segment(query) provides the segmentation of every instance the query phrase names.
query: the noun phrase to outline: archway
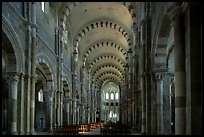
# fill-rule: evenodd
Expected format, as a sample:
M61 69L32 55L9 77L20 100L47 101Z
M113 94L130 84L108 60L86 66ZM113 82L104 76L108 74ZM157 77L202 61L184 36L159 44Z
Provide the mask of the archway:
M108 81L105 83L104 84L101 89L101 121L104 121L109 122L107 121L115 122L115 123L119 121L119 100L120 90L119 85L115 84L114 82Z
M9 92L9 83L8 79L10 76L11 75L6 75L11 72L16 72L17 63L16 59L15 52L11 43L11 42L5 33L2 30L2 134L5 134L3 135L9 134L10 126L11 121L9 117L9 113L11 113L10 108L11 108L9 99L12 98L9 96L11 96Z
M42 62L39 62L39 64L37 64L35 72L37 75L37 80L35 84L35 122L35 127L36 131L42 131L49 130L52 123L49 122L51 122L50 117L51 111L52 111L50 107L50 98L52 98L52 93L51 89L53 84L53 80L51 72L49 67L46 63Z

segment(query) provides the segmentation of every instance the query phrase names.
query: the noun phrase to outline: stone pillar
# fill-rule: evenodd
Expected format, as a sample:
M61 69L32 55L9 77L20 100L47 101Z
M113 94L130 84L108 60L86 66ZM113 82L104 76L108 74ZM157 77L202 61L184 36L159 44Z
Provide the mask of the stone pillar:
M185 35L184 28L185 24L184 23L184 19L182 11L182 9L180 6L176 6L171 12L171 18L173 22L174 32L174 41L175 61L175 134L185 134L186 120L186 114L185 99L186 95L185 82Z
M30 134L34 135L36 134L35 131L35 124L34 126L35 122L35 85L36 81L35 66L35 54L37 53L35 53L37 42L36 31L37 33L37 28L36 26L33 26L32 29L32 45L31 43L32 47L31 54L32 52L31 57L31 90L30 103L29 101L30 105ZM34 25L36 25L36 3L34 2L32 2L32 10L31 14L32 12L31 20L33 24Z
M164 93L163 88L163 80L162 80L164 76L165 75L161 72L156 72L155 75L157 82L157 86L156 101L156 105L157 117L156 115L157 119L157 134L164 134L164 130L163 115L163 91Z
M151 105L152 105L151 98L151 91L152 93L151 84L151 64L150 66L151 62L151 21L150 17L146 16L144 21L145 29L145 42L143 46L145 45L145 82L146 90L145 88L146 92L146 134L151 134Z
M185 64L186 78L186 135L201 135L203 130L202 129L202 99L203 101L202 92L202 60L202 46L203 48L202 42L203 38L202 37L202 30L203 32L202 25L202 6L201 2L184 2L183 1L182 6L185 16L185 58L186 66Z
M92 84L90 84L90 90L89 94L90 98L90 108L89 106L90 112L89 110L90 114L90 123L92 123L92 114L93 106L92 102L93 104L92 99Z
M53 122L53 117L52 119L53 115L52 117L53 112L52 114L53 108L52 110L53 100L53 93L52 89L50 90L46 89L44 92L44 93L46 100L46 106L49 107L45 110L47 110L46 113L46 118L47 122L45 123L47 123L46 127L49 132L52 132L53 130L52 124Z
M31 18L29 17L33 16L31 14L31 8L32 2L28 2L27 4L28 4L27 8L28 12L28 16L29 16L27 24L27 37L26 37L27 39L26 44L28 45L26 49L27 56L26 56L28 61L26 65L25 83L25 91L26 107L25 111L26 109L25 117L25 121L24 121L26 133L25 134L29 135L30 133L30 93L31 87L30 89L31 85L31 56L32 48L31 44L32 44L31 38L32 38L31 32L32 32L31 28L33 24L31 22Z
M90 120L90 107L87 107L87 114L88 118L87 116L87 122L90 123L91 123Z
M157 85L156 86L157 82L156 84L157 81L154 79L152 79L151 86L152 84L151 90L152 88L151 94L152 102L151 100L152 104L151 111L152 109L151 116L151 122L152 120L151 126L152 124L151 130L151 134L154 135L157 133L157 105L156 107L157 103L156 105L157 101L157 87L156 89Z
M53 94L54 91L50 91L52 92L50 96L50 101L49 99L50 103L49 101L50 105L50 129L49 127L50 132L53 132L53 96L54 92Z
M69 114L70 109L69 111L69 107L70 103L69 105L69 100L67 96L65 97L64 98L64 104L65 114L62 115L65 115L65 121L64 119L65 123L64 121L65 125L69 125L70 121L69 120L70 115Z
M21 113L20 120L20 135L23 135L25 131L24 126L25 117L24 112L25 114L24 110L25 112L24 107L25 98L24 93L24 75L22 72L20 76L21 87L20 90L21 88L21 93L20 108L20 115Z
M76 102L76 124L79 124L80 119L79 115L80 103L78 99Z
M9 101L8 103L9 107L8 112L9 128L8 127L9 132L8 133L12 135L16 135L18 134L17 129L17 122L18 122L17 118L17 114L18 98L17 99L18 93L18 89L17 91L18 87L19 75L16 73L6 73L8 74L7 81L8 79L9 97Z
M26 91L26 99L25 97L26 101L26 115L25 120L26 118L25 122L26 128L26 135L29 135L30 133L30 91L31 87L30 89L31 81L31 77L28 73L25 77L26 81L25 79L26 83L25 85Z
M35 84L37 77L35 76L31 76L31 79L32 83L31 81L32 86L31 89L30 104L30 126L31 130L30 128L31 132L30 130L31 133L29 134L33 135L37 134L35 132Z
M73 123L73 115L72 117L73 113L72 104L72 99L70 99L69 104L69 125L72 125Z
M57 96L56 98L57 94L56 96L57 92L58 91L54 91L53 96L53 100L54 98L53 103L53 120L54 126L57 126L57 117L56 119L57 115Z
M163 115L164 119L164 134L167 135L171 134L171 115L172 117L171 112L171 79L172 79L174 75L171 73L166 73L166 74L163 79L164 83L163 82L164 86L163 99L163 103L164 105L163 104L164 117Z
M57 126L60 126L60 105L61 107L60 103L61 105L60 98L60 91L57 91L56 96L56 101L57 99L56 104L57 107L56 110L57 115L56 116L56 120Z
M145 82L144 78L145 79L143 75L142 77L142 90L141 94L142 104L142 124L141 122L142 126L142 134L146 134L146 95L145 84L144 80Z
M60 124L62 127L63 123L63 100L64 94L63 96L64 91L61 91L60 94Z

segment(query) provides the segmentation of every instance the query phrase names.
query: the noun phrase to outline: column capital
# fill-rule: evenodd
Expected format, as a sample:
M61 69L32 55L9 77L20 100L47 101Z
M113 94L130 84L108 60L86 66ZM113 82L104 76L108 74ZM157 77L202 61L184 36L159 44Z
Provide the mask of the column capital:
M168 71L168 68L164 68L160 69L155 69L154 72L156 80L162 80L164 76L165 76L167 71Z
M33 74L35 75L30 75L30 78L32 78L36 80L37 80L38 76L37 74Z
M162 78L166 75L163 73L157 73L159 72L155 73L156 80L159 80L157 81L164 79Z
M6 74L6 78L7 82L18 82L19 78L21 73L15 72L7 72Z

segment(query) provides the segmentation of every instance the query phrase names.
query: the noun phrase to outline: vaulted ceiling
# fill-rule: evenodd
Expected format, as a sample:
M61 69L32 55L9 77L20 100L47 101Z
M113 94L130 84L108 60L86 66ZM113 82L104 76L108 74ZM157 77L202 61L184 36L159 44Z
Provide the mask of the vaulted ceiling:
M94 82L100 87L105 81L113 81L120 85L124 83L125 73L125 66L127 63L127 52L133 43L133 39L132 26L134 22L135 14L134 7L136 5L128 2L67 2L61 4L59 11L60 16L59 23L62 28L68 28L73 41L73 49L76 49L78 52L79 58L84 65L86 71L90 73Z

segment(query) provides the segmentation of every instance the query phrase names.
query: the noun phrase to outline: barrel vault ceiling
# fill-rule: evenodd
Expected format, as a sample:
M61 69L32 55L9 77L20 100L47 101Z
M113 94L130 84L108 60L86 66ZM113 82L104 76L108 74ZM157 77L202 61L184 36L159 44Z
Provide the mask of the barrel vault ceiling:
M127 63L127 52L133 43L133 39L132 26L134 22L135 14L134 7L136 5L129 2L67 2L65 3L61 3L59 11L59 14L63 15L60 20L63 27L68 29L72 39L74 47L78 52L79 59L84 66L86 71L89 72L97 86L101 86L104 82L113 81L121 86L124 82L125 74L125 66Z

